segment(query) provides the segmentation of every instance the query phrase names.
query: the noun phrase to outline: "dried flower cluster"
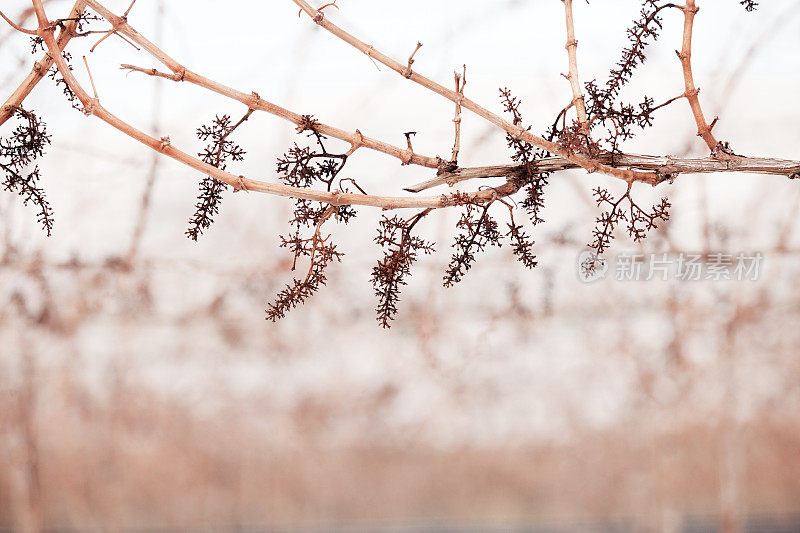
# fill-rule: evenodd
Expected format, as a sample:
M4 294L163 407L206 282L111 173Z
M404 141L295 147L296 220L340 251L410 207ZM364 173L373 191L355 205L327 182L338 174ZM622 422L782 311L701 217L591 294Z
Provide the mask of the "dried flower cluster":
M83 109L80 102L75 94L70 87L57 67L54 64L47 72L47 77L55 82L55 85L61 90L68 101L74 109L79 110ZM33 37L31 40L31 53L35 53L40 50L46 51L42 37ZM72 58L71 54L63 51L62 56L71 71L73 67L71 64Z
M330 240L330 235L322 237L322 225L332 216L346 224L357 214L352 206L335 206L303 199L297 199L290 224L292 228L288 235L281 236L281 247L289 249L293 256L292 270L296 270L298 258L307 257L310 264L308 272L304 278L294 280L281 291L274 302L268 305L267 318L273 321L282 318L288 311L302 303L327 283L326 269L332 261L341 261L342 255ZM308 136L313 142L313 146L301 146L296 143L277 161L277 171L286 185L303 188L310 188L320 184L328 191L336 190L345 191L344 181L348 181L359 187L352 179L340 179L339 175L346 165L347 155L327 152L325 145L325 137L317 131L318 122L311 116L303 116L297 133L308 132ZM310 229L313 234L305 236Z
M282 237L282 246L290 249L294 255L296 267L296 260L300 257L308 257L310 265L304 278L294 280L279 293L274 302L268 304L267 313L268 319L274 321L284 317L287 312L301 304L326 284L327 280L326 270L330 263L336 261L341 261L343 254L337 251L336 245L330 241L330 235L323 236L321 231L322 225L334 212L336 208L328 207L317 219L312 236L307 238L302 238L299 233L288 238Z
M741 0L739 4L743 5L748 12L753 11L758 8L758 2L756 2L752 0Z
M598 187L593 192L598 207L607 209L598 216L596 220L597 225L593 231L593 241L587 245L599 255L603 254L614 238L614 231L620 223L624 223L628 234L636 242L642 241L647 235L648 231L657 227L657 221L668 221L671 204L664 198L648 212L639 207L632 198L630 187L620 198L615 199L609 191ZM623 202L627 202L627 208L622 207Z
M502 235L499 231L497 222L489 215L489 209L492 204L478 205L471 203L466 203L466 207L455 227L461 232L456 237L453 246L455 250L449 264L446 269L444 277L444 287L450 287L459 282L471 267L475 260L474 254L485 251L490 246L499 246Z
M3 178L2 185L4 190L15 193L21 197L24 205L33 204L38 208L37 219L48 236L52 234L53 222L52 210L43 190L39 185L40 173L38 165L31 167L37 159L44 155L45 149L52 141L46 130L46 126L36 114L19 107L16 111L16 117L20 122L7 138L0 136L0 167L3 172Z
M521 173L515 180L518 188L525 190L526 195L521 205L528 213L534 226L544 222L541 214L544 204L544 189L548 183L549 173L537 170L536 162L550 155L545 151L517 138L507 133L506 137L507 145L512 151L511 159L520 165ZM513 124L519 126L523 122L520 110L521 100L513 96L508 87L500 90L501 99L505 111L512 115ZM555 134L555 127L552 132Z
M535 268L538 264L537 259L533 251L533 246L535 243L529 235L527 235L522 226L515 223L512 216L511 221L507 224L509 232L505 235L510 238L513 253L517 258L526 268L531 269Z
M229 136L249 117L249 113L234 125L229 115L216 116L210 125L202 125L196 132L197 137L202 141L208 142L203 151L198 154L202 161L216 168L224 170L228 161L242 161L246 152L241 147L230 140ZM226 184L211 176L207 176L200 182L200 192L196 206L196 210L189 221L188 230L184 233L195 242L203 232L210 227L219 211L223 191L228 188Z
M391 322L397 313L401 287L407 284L405 278L411 275L411 267L420 254L430 255L434 250L434 243L426 241L412 234L413 227L428 213L424 211L407 220L396 216L391 217L383 216L380 222L375 242L385 250L384 255L373 268L371 280L379 302L376 309L378 322L385 328L389 328Z
M611 153L619 152L620 144L634 135L634 127L645 128L653 125L653 113L664 105L655 106L652 98L645 96L639 104L624 103L619 101L620 90L632 79L635 70L646 61L646 48L658 39L662 28L662 11L677 5L670 3L660 3L655 0L645 0L638 17L626 31L629 44L623 49L621 57L610 71L607 81L601 86L595 79L585 84L587 116L593 128L602 126L606 132L605 140Z

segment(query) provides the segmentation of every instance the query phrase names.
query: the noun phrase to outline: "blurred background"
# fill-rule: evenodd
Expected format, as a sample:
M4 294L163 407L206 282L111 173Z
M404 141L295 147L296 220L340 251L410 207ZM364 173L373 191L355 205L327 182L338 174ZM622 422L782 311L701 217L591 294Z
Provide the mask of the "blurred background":
M459 213L433 213L418 226L421 236L437 242L437 253L420 260L403 292L398 319L388 332L375 322L370 272L382 252L372 241L380 212L365 207L349 227L331 226L346 258L329 270L329 286L278 324L265 321L264 307L292 278L290 257L278 246L292 202L260 194L226 194L217 222L196 244L183 236L202 176L133 142L108 126L71 109L53 82L44 80L25 104L45 118L54 143L39 166L57 219L53 238L43 237L33 211L9 193L0 194L0 529L19 531L190 530L305 531L800 531L800 328L798 184L779 177L731 174L681 177L672 185L634 187L634 197L644 206L667 194L673 204L672 218L640 246L620 235L609 254L763 254L757 279L720 281L618 281L612 267L605 279L585 284L576 268L598 215L590 193L597 185L624 193L624 184L579 171L555 174L547 190L546 223L534 229L539 267L526 272L506 247L483 254L461 284L446 290L441 283ZM381 67L309 22L290 1L138 0L129 17L130 24L193 71L327 123L403 146L411 130L417 152L450 157L453 105ZM414 70L450 86L454 71L467 64L467 96L499 113L498 88L508 87L524 101L522 110L535 131L541 133L570 99L562 3L557 0L457 0L388 2L340 0L327 16L377 48L403 61L421 40ZM721 116L714 133L741 154L800 159L800 104L795 96L800 78L800 2L766 2L752 15L732 1L702 2L695 29L694 70L707 117ZM160 67L148 55L113 37L89 54L93 38L73 40L69 49L76 60L86 54L103 105L121 118L193 154L203 149L193 132L219 114L242 115L244 107L193 86L123 72L120 63ZM581 78L603 80L625 45L625 29L638 14L639 1L609 0L575 6ZM668 9L661 38L623 96L663 101L684 91L678 60L683 16ZM230 171L276 182L275 159L297 138L292 124L257 113L234 136L249 155ZM687 104L681 100L659 113L655 126L623 146L628 153L706 155ZM345 170L370 193L401 194L401 188L431 178L433 172L360 149ZM465 112L461 165L505 164L510 158L501 131ZM5 26L0 29L0 90L9 95L33 65L29 39ZM32 28L26 0L5 0L2 11ZM73 2L47 2L50 19L66 16ZM129 1L108 0L107 7L121 14ZM76 76L88 83L84 62L75 60Z

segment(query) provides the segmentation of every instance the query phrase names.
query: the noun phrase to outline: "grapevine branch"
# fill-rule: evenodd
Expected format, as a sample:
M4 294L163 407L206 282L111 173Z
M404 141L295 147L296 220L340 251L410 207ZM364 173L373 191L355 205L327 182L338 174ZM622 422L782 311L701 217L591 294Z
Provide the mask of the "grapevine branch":
M730 159L721 159L717 157L691 158L629 154L600 154L598 159L609 165L616 165L657 173L661 182L672 181L682 174L697 174L735 172L781 176L793 179L800 179L800 161L779 159L738 156ZM495 165L482 167L462 168L440 172L433 178L406 188L407 191L417 193L445 184L450 185L473 179L500 177L512 178L522 175L526 169L524 165ZM536 161L529 170L538 173L548 173L581 168L577 164L567 159L559 157L546 157Z
M578 42L575 37L574 20L572 5L572 0L562 0L565 8L565 12L567 35L566 49L568 53L569 61L569 73L567 77L571 85L573 95L573 99L570 105L575 106L581 132L585 135L590 135L585 101L581 89L578 71L577 52Z
M476 254L508 240L514 254L527 269L537 266L533 240L515 218L515 209L526 211L533 226L543 223L546 187L553 172L580 168L622 179L628 187L619 199L604 189L595 189L596 206L607 210L598 217L591 247L595 265L622 226L636 242L669 218L669 199L645 210L631 196L634 181L654 186L673 181L680 174L741 171L800 178L800 161L736 156L714 137L701 109L692 73L692 35L697 0L687 0L685 5L642 0L641 13L628 31L628 43L604 87L591 80L581 91L572 0L563 0L565 14L571 100L543 137L523 123L519 100L506 88L499 92L507 120L465 96L466 70L454 73L455 89L449 89L415 71L419 42L405 62L396 61L328 20L323 10L336 2L314 9L306 0L292 0L316 24L395 73L454 103L454 137L451 161L414 152L411 132L407 132L405 148L329 125L269 102L258 95L237 90L186 68L133 28L126 18L136 0L118 17L96 0L77 0L68 19L49 21L42 0L31 0L38 24L33 49L44 48L48 53L2 108L4 114L22 112L20 104L46 72L58 82L74 105L143 144L204 174L196 215L190 220L189 236L196 239L213 220L225 187L295 198L290 236L282 238L282 246L294 252L294 266L301 255L309 260L308 272L286 287L268 308L267 318L278 319L325 285L327 267L343 256L322 232L323 223L331 219L346 223L357 214L352 205L418 210L411 218L383 216L376 241L385 250L372 275L379 323L386 328L396 315L400 292L418 256L433 253L433 244L412 234L412 230L431 210L448 207L463 208L451 259L442 282L449 287L463 278L474 264ZM87 91L73 72L65 49L72 37L103 33L92 49L114 34L155 58L164 67L150 68L123 63L122 70L192 84L246 105L247 113L235 124L228 115L217 115L212 125L199 128L196 135L209 144L195 157L173 145L168 136L155 138L105 109L84 56L91 92ZM645 48L659 37L662 25L660 12L673 7L683 11L684 25L681 59L685 92L659 105L647 96L637 105L618 101L621 90L645 59ZM427 169L436 169L436 176L404 190L416 193L444 184L452 185L477 178L504 178L498 186L435 196L375 196L366 193L352 177L340 177L347 159L363 147ZM281 184L233 175L225 169L226 161L240 161L246 152L227 137L256 111L263 111L293 123L311 142L311 147L296 143L277 161ZM654 112L684 97L688 100L700 135L711 151L710 157L694 158L625 154L619 144L632 136L634 129L652 126ZM463 108L502 130L514 164L464 168L458 166ZM23 184L21 168L33 159L18 158L8 182L42 209L45 228L50 229L49 207L37 187L38 169ZM111 29L83 31L80 26L86 7L110 24ZM505 205L511 214L506 233L493 217L492 206ZM329 137L350 144L340 152L325 148ZM598 125L609 132L607 139L591 138ZM31 34L31 30L12 24L20 33ZM576 119L568 124L568 116L574 107ZM519 202L507 197L523 192ZM345 183L352 183L357 192L351 192Z
M300 125L302 116L265 101L256 94L248 94L228 87L188 70L134 30L124 18L116 16L95 0L80 0L72 11L78 10L80 4L86 3L116 27L118 31L139 45L168 67L174 74L161 73L155 69L145 69L128 65L122 67L179 81L188 81L239 101L252 108L264 110ZM351 153L361 145L386 153L404 161L408 160L408 150L365 137L358 131L351 133L320 123L317 129L322 133L351 143ZM353 202L362 205L375 205L379 207L422 207L418 202L424 202L424 207L442 207L436 204L436 199L415 199L410 201L388 200L384 198L369 203ZM291 196L292 191L276 189L272 186L263 187L252 180L242 180L237 176L215 176L227 183L243 184L250 190ZM683 173L729 170L744 170L762 166L762 160L757 160L752 164L742 160L739 165L722 169L716 165L701 165L694 169L684 168ZM411 154L411 163L432 168L441 166L441 159ZM771 173L794 175L796 171L791 161L777 165L765 165ZM587 167L586 161L576 161L576 155L559 159L571 162L566 166L556 161L555 169ZM588 167L602 171L605 167L628 173L628 170L611 166L604 163L607 158L601 156ZM645 173L647 183L654 185L662 181L663 173ZM385 65L391 59L384 57L372 47L368 47L374 57L382 60ZM518 132L522 129L497 118L500 122L505 124L504 129ZM467 101L459 90L452 99L457 103ZM617 165L624 166L628 158L617 156ZM445 182L449 177L446 172L434 180ZM317 13L304 2L303 11ZM306 197L314 192L304 190L299 197ZM338 202L348 202L348 198L339 196ZM319 24L331 24L322 17ZM151 137L144 144L155 145ZM524 139L530 132L524 132L520 137ZM412 72L409 80L419 76ZM649 169L650 165L644 165L640 169ZM412 186L407 190L417 190L417 186ZM783 172L782 167L789 168L788 172ZM467 171L467 176L474 173ZM358 200L369 200L363 197Z
M707 124L698 96L699 90L695 87L691 62L692 52L692 42L694 19L699 10L694 0L686 0L686 4L682 8L685 17L682 44L682 49L678 56L681 62L685 84L685 90L684 94L690 105L698 130L698 134L705 142L714 155L725 155L719 153L720 144L712 133L712 127Z

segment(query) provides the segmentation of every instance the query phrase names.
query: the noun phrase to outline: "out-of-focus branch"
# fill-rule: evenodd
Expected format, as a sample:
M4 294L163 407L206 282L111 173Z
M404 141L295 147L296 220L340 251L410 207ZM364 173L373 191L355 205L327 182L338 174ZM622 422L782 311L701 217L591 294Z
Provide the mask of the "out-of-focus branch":
M130 245L126 257L126 263L131 266L138 256L143 237L147 226L147 221L151 206L152 195L158 173L159 165L162 160L157 152L152 152L150 166L138 213L137 220L135 224ZM160 135L160 128L163 94L163 85L157 81L154 85L151 126L154 135ZM165 11L164 0L158 0L155 18L155 36L158 41L163 35L163 22ZM129 10L135 5L131 3Z
M31 35L37 35L37 32L33 30L29 30L16 23L9 18L0 10L0 16L10 25L17 31L23 33Z

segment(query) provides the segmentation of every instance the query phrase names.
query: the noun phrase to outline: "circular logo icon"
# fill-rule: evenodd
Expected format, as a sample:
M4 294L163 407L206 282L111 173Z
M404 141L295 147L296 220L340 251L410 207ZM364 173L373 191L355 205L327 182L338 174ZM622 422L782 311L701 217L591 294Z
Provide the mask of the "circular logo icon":
M608 262L601 256L596 255L593 251L586 250L580 253L577 260L578 274L579 279L585 283L592 283L605 278L609 268Z

